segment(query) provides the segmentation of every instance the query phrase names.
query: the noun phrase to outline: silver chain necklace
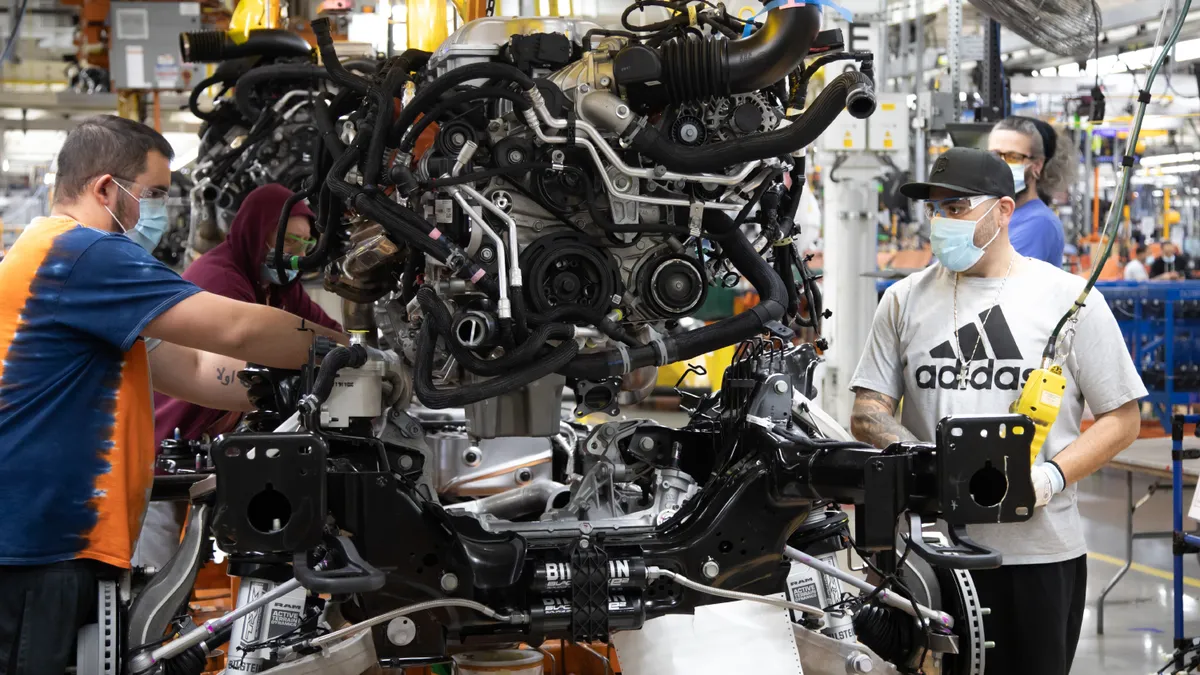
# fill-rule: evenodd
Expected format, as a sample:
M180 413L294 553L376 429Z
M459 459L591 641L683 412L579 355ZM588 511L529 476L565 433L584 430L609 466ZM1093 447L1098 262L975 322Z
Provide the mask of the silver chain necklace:
M959 337L959 324L957 306L957 287L960 274L955 272L953 291L953 298L954 344L959 353L959 361L963 364L958 376L958 389L964 390L968 389L970 368L972 364L972 359L962 351L962 347ZM976 343L969 353L971 357L977 352L982 342L982 335L992 311L998 304L1001 295L1011 272L1014 260L1017 256L1015 250L1010 255L1009 263L999 289L994 299L983 318L981 329L978 334Z

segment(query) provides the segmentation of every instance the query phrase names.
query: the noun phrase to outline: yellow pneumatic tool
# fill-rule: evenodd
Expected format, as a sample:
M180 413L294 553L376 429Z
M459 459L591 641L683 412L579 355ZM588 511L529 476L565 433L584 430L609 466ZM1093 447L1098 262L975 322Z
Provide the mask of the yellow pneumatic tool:
M1013 403L1010 412L1028 416L1033 421L1035 429L1030 448L1030 464L1034 463L1059 413L1066 387L1066 380L1059 365L1043 361L1042 368L1032 371L1018 399Z

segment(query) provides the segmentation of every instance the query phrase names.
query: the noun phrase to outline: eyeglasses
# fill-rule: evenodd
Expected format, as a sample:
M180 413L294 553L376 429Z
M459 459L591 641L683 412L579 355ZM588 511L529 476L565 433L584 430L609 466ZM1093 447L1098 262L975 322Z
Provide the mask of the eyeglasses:
M1010 164L1014 164L1023 163L1028 160L1033 159L1033 156L1017 152L995 151L989 151L995 156Z
M285 252L291 255L306 255L314 249L317 243L316 239L303 237L288 232L285 237Z
M168 196L168 191L163 189L143 186L132 180L118 177L114 177L114 181L126 189L130 195L139 200L166 200Z
M963 218L980 205L997 197L984 195L968 197L958 197L939 200L926 200L924 204L926 217L930 219L937 216L959 219Z

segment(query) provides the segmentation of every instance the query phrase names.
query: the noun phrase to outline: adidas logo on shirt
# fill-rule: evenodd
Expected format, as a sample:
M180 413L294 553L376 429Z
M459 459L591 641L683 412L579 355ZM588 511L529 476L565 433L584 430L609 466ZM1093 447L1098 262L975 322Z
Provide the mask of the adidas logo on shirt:
M997 304L991 311L985 310L978 315L978 320L973 320L958 328L959 350L952 346L953 336L930 350L930 359L952 361L952 365L939 366L935 364L919 366L915 371L916 383L919 389L958 390L959 374L962 365L957 356L961 352L971 361L972 370L969 375L969 387L978 391L995 389L1018 391L1032 372L1032 367L1022 371L1020 362L1024 360L1001 307ZM980 329L981 325L983 334L981 340Z

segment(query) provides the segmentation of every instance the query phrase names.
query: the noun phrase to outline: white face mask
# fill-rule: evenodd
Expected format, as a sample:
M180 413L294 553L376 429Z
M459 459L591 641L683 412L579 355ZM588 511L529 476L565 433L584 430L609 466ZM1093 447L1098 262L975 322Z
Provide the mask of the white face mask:
M1018 194L1022 192L1026 189L1025 173L1026 169L1026 165L1022 163L1020 164L1010 164L1009 167L1013 176L1015 191Z
M961 220L940 216L932 217L930 237L932 251L943 266L955 272L965 272L975 265L983 256L987 247L995 240L999 233L999 228L982 247L974 246L975 231L978 225L994 208L1000 202L996 200L977 220Z

